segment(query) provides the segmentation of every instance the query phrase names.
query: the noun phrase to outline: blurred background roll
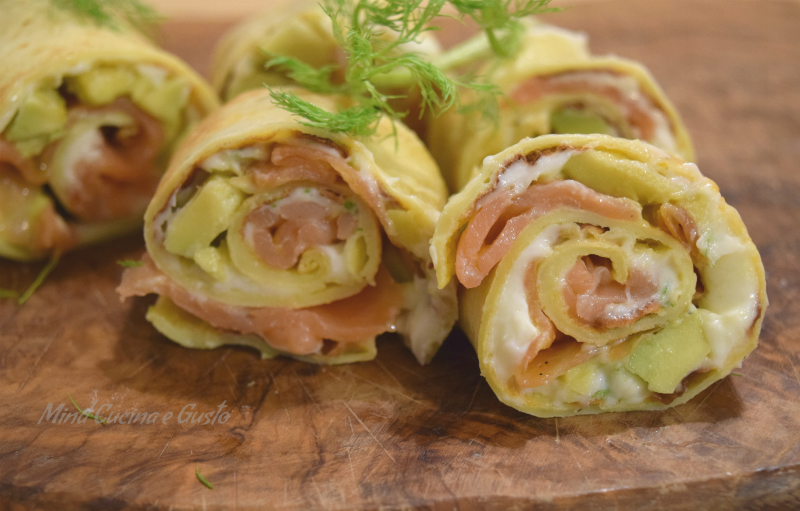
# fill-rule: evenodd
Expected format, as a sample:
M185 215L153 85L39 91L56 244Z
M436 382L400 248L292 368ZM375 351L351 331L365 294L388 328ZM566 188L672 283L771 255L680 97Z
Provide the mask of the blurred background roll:
M477 72L488 82L497 85L501 93L498 112L474 106L478 98L467 90L463 93L462 105L474 105L465 111L452 109L431 120L426 136L427 144L438 163L452 192L461 190L485 157L495 154L525 138L548 134L603 134L646 141L690 162L694 157L691 141L680 117L650 73L639 63L613 56L590 55L585 35L556 27L531 21L521 41L521 50L513 58L503 59L495 57L483 63Z
M188 66L158 48L123 19L114 19L103 24L46 0L2 0L2 29L0 33L0 166L0 256L18 260L36 260L140 228L142 216L175 145L187 130L219 105L211 88Z

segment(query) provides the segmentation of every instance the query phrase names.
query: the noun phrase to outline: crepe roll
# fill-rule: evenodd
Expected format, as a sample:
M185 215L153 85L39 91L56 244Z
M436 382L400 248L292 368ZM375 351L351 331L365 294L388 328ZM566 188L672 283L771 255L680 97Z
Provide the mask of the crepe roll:
M585 35L548 25L531 23L523 37L521 51L511 59L496 58L485 64L480 72L503 93L499 100L499 109L496 116L487 116L480 110L472 109L466 114L453 109L432 120L426 136L428 145L439 165L451 190L455 192L462 189L485 157L495 154L524 138L550 134L603 134L645 141L689 161L694 159L692 144L680 116L650 73L639 63L613 56L595 56L589 52ZM462 102L468 104L475 99L469 91L464 91Z
M545 417L632 410L657 410L684 403L731 372L756 346L767 301L764 271L760 257L737 212L723 200L716 185L695 166L649 144L603 135L547 135L522 141L486 159L474 178L444 208L431 248L440 287L459 281L460 324L477 351L481 372L501 401L525 413Z
M222 38L215 51L212 69L212 85L226 102L242 92L262 87L291 85L295 83L287 74L285 68L265 66L272 58L280 56L294 58L315 69L333 65L332 79L339 82L343 81L347 59L334 34L331 20L317 1L301 0L276 9L271 9L261 15L237 25ZM424 32L416 42L401 45L400 50L430 57L439 53L440 48L436 38ZM396 100L393 104L399 112L413 106ZM409 94L408 90L389 89L386 94ZM388 31L380 37L390 41L394 36Z
M7 0L2 3L2 29L0 33L0 81L0 256L22 261L39 259L140 228L145 208L153 194L175 144L184 132L219 105L211 88L184 63L154 46L149 40L120 20L104 28L46 0Z
M429 361L456 321L455 285L438 289L428 246L446 197L446 187L435 163L419 139L401 124L383 117L374 136L356 137L305 126L292 115L274 105L267 89L244 92L202 123L180 146L144 217L147 254L141 267L126 270L119 291L123 296L158 294L158 300L146 315L156 328L173 341L194 348L210 348L231 343L257 347L266 358L281 354L317 363L341 363L372 359L376 355L375 337L385 332L398 332L421 364ZM300 97L332 112L345 105L346 99L317 95L291 88Z

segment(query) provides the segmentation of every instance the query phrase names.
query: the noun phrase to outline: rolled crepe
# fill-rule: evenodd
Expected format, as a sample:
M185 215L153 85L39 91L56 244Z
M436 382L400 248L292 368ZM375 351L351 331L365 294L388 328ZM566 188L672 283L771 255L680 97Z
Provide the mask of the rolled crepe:
M283 56L295 58L317 70L325 66L338 66L332 75L333 81L343 81L347 58L334 37L331 20L316 1L301 0L267 12L235 27L222 38L215 51L212 69L212 85L226 102L242 92L266 86L276 87L295 84L280 67L266 68L266 63L274 57ZM416 89L387 87L380 90L391 97L389 103L395 111L408 114L402 120L420 134L424 128L424 120L419 117L421 99ZM420 37L418 42L407 43L400 46L400 51L416 53L430 58L440 52L440 47L435 37L425 31ZM389 40L393 37L392 32L386 32L382 37Z
M270 11L238 25L223 36L216 48L212 68L212 85L226 102L242 92L266 86L288 85L293 82L278 69L265 69L265 64L274 56L285 56L295 58L314 68L343 63L343 57L334 37L330 20L321 8L311 1L298 1Z
M255 346L267 357L283 354L314 362L339 363L370 359L375 356L375 337L384 332L398 332L422 364L430 360L454 324L457 315L454 284L438 290L428 245L447 195L445 185L432 158L414 133L384 117L373 137L359 138L305 126L274 104L264 88L242 94L204 121L180 147L145 214L146 265L126 271L119 290L122 296L159 294L147 317L166 336L184 346L210 348L229 343ZM340 100L294 89L299 96L332 112Z
M502 93L497 118L483 115L479 109L471 109L467 115L453 109L430 121L426 137L428 146L438 163L452 192L461 190L485 157L497 153L524 138L547 134L596 133L643 140L691 162L694 158L691 141L679 115L649 72L641 64L613 56L593 56L589 52L585 35L545 24L531 24L523 37L521 51L513 59L489 61L480 72L491 83L496 84ZM463 103L469 103L471 94L465 90Z
M686 163L649 144L601 135L547 135L523 141L487 159L473 180L447 203L433 238L432 253L440 286L450 285L455 276L459 281L460 323L478 353L481 372L502 402L527 413L544 417L631 410L656 410L683 403L726 375L755 348L767 302L764 272L760 257L736 211L726 204L714 182L702 176L695 164Z
M55 8L46 0L7 0L2 3L2 29L0 33L0 160L0 256L20 260L34 260L137 229L176 141L186 129L219 105L210 87L193 71L176 58L164 52L119 19L113 27L100 27L70 12Z

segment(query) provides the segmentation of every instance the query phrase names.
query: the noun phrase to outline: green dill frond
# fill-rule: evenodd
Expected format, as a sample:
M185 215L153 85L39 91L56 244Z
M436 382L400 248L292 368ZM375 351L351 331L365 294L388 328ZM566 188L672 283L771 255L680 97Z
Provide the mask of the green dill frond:
M144 264L143 262L129 259L125 259L127 260L118 260L117 263L119 265L126 268L133 268L142 266Z
M271 97L276 105L304 119L300 122L306 126L324 129L334 132L350 133L356 135L368 135L374 133L377 124L382 114L381 110L368 104L347 108L335 113L330 112L300 98L293 93L269 88Z
M344 70L332 65L316 69L294 58L270 55L266 67L280 71L295 82L314 92L345 94L353 100L354 105L333 114L302 100L292 93L270 91L275 104L304 119L303 124L356 135L373 134L382 115L399 120L407 113L393 110L389 100L397 98L398 91L418 90L421 98L420 117L427 111L436 115L455 106L465 108L459 101L459 89L473 90L479 99L466 107L482 111L495 120L499 108L497 102L498 88L470 77L453 75L452 71L479 58L485 58L493 52L504 57L512 56L518 51L525 26L519 20L526 16L556 10L548 8L549 0L329 0L322 0L321 7L331 20L334 38L346 57L347 64ZM429 62L423 56L407 50L410 43L421 43L425 32L439 29L433 23L447 5L453 6L459 16L472 18L485 32L487 36L453 49L454 53L441 55ZM343 78L343 82L334 84L332 78L334 71Z
M155 9L137 0L50 0L52 6L67 11L85 20L92 22L98 26L109 28L113 30L119 30L119 20L124 21L138 30L146 34L151 34L154 26L161 22L163 18Z
M268 59L264 66L265 70L272 70L279 71L287 77L310 91L318 93L333 93L342 92L342 86L333 84L332 79L332 75L339 67L331 64L319 68L315 68L299 60L292 57L275 55L265 51L265 53Z
M516 54L519 49L524 28L519 20L529 16L557 11L560 9L548 7L551 0L450 0L450 4L456 9L461 16L472 18L486 34L490 45L495 54L501 57L508 58Z
M214 489L214 487L212 483L211 483L201 475L199 471L199 467L197 467L195 473L195 474L197 478L203 485L212 490Z

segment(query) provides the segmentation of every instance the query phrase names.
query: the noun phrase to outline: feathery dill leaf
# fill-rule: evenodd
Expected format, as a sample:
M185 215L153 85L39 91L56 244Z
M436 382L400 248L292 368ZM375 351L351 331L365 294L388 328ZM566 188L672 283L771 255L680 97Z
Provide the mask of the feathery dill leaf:
M55 7L72 13L80 17L91 21L97 25L115 30L119 29L118 20L123 20L141 32L148 34L152 32L154 26L163 20L162 16L153 8L137 0L50 0L51 4Z
M547 7L551 0L450 0L450 4L457 10L462 17L472 18L486 34L490 45L495 54L501 57L508 58L513 56L519 49L524 26L520 23L520 19L528 16L550 12L555 12L560 9Z
M307 126L327 129L333 132L345 132L357 135L368 135L374 131L373 125L379 118L380 112L369 105L361 105L341 110L336 113L332 113L298 97L293 93L269 88L271 96L276 105L303 118L301 123Z
M263 65L266 70L275 70L281 72L287 77L313 92L322 93L332 93L341 92L344 88L340 85L335 85L332 80L332 73L336 71L337 65L327 65L319 68L315 68L297 59L286 56L275 55L265 51L268 61Z
M395 111L390 103L391 99L404 96L390 95L389 91L416 89L421 97L420 117L427 111L438 114L458 104L458 88L471 89L479 93L480 98L474 107L489 113L496 110L497 88L470 77L458 77L447 74L451 67L436 65L436 60L454 66L477 56L485 56L488 49L502 56L512 56L518 49L523 26L518 19L533 14L550 11L546 6L551 0L399 0L388 2L381 0L322 0L322 8L331 20L334 38L346 57L346 69L338 69L333 65L315 69L297 59L289 57L273 57L267 63L267 68L277 68L298 84L314 92L333 92L346 94L354 99L355 105L332 114L321 109L289 92L270 89L273 100L279 106L304 119L303 124L359 135L373 134L381 117L400 118L407 113ZM421 42L425 32L439 29L431 23L449 3L461 17L473 18L487 34L488 46L458 48L460 54L454 58L438 57L432 63L408 49L408 45ZM334 74L342 78L342 83L333 83Z

